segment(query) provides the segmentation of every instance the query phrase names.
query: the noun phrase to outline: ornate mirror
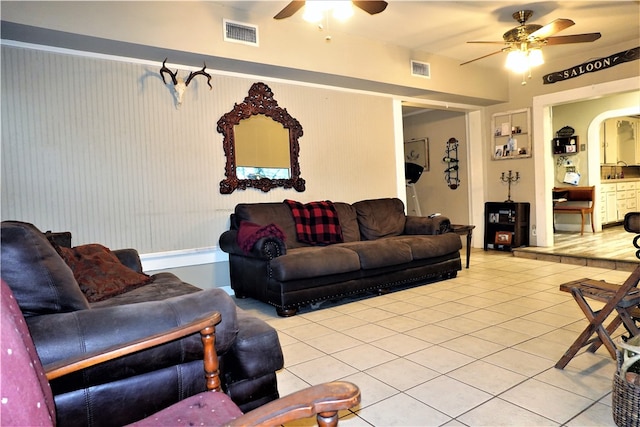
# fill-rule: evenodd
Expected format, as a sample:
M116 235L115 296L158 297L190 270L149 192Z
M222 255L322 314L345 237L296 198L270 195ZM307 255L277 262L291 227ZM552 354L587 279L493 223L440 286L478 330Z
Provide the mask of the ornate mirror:
M298 160L299 150L299 139L303 134L302 125L288 113L286 109L280 108L271 90L266 84L260 82L253 84L243 102L235 105L231 111L223 115L217 123L217 131L224 135L223 144L226 160L225 173L226 179L220 182L220 194L230 194L236 189L244 189L251 187L267 192L276 187L293 188L300 192L305 191L305 180L300 177L300 169Z

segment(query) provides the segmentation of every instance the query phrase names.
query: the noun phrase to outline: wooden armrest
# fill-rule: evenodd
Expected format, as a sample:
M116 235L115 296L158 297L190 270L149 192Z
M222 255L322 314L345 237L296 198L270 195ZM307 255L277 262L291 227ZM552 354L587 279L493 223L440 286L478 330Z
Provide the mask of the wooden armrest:
M337 412L354 407L360 403L361 397L360 390L355 384L340 381L321 384L304 389L271 402L249 412L231 422L229 426L267 426L280 425L291 421L310 417L316 415L321 418L334 417L337 422Z
M211 334L215 325L219 323L221 319L220 313L216 312L212 312L211 314L188 323L154 335L144 338L124 343L101 350L88 353L77 357L66 359L43 366L48 380L52 380L70 373L143 350L173 341L198 332ZM208 327L212 330L207 331Z

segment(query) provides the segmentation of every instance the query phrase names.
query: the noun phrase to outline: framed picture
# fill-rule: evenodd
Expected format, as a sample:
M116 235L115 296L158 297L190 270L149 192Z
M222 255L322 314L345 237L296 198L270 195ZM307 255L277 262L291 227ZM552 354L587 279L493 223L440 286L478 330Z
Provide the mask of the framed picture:
M424 167L424 171L429 171L430 162L429 161L429 143L428 138L421 138L417 139L413 139L404 143L405 162L417 164Z
M512 241L512 233L508 231L497 231L495 237L495 244L498 245L510 245Z

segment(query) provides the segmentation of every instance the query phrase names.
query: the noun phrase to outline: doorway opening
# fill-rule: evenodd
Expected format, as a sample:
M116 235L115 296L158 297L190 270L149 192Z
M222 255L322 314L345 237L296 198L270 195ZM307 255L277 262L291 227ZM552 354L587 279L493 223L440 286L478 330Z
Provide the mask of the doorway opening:
M640 89L640 80L636 78L631 78L551 94L534 97L533 104L534 142L537 149L533 151L535 164L544 165L542 173L536 175L536 210L534 214L538 228L537 246L544 248L554 248L554 242L552 202L551 197L553 187L556 183L555 174L555 160L552 154L551 144L546 143L554 138L553 108L557 106L600 99L623 93L636 92ZM601 198L600 185L600 124L605 118L620 115L615 106L611 106L604 112L595 115L588 125L587 146L588 159L587 176L585 182L580 185L594 185L596 189L596 204ZM601 230L601 219L598 206L596 206L595 224L597 230ZM578 246L574 241L573 246Z

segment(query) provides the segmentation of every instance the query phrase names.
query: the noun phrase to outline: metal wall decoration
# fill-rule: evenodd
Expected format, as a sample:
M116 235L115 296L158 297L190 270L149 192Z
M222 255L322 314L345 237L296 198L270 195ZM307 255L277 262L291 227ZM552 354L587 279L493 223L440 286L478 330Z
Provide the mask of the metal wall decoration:
M442 160L449 166L444 170L445 175L445 179L449 188L453 190L457 189L460 183L458 172L459 169L458 150L459 141L452 137L447 141L446 145L446 149L445 156Z

